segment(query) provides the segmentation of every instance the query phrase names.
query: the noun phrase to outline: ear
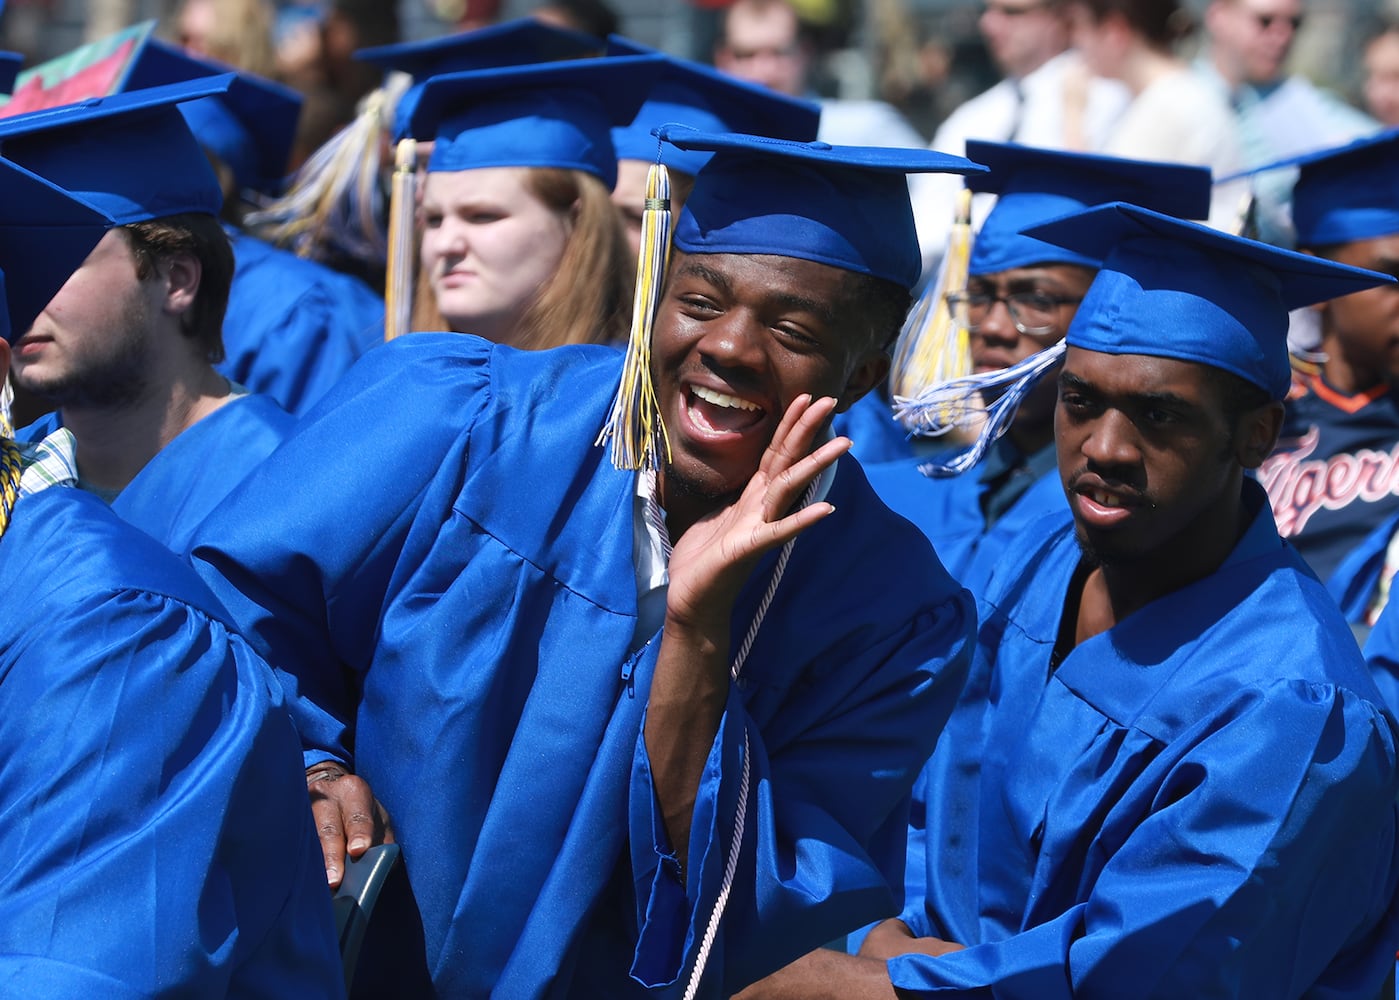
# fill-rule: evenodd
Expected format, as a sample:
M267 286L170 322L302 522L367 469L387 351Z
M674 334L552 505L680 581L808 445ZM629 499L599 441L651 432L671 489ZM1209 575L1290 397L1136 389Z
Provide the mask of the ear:
M1281 402L1271 402L1243 415L1235 429L1235 443L1237 459L1245 469L1257 469L1274 450L1281 430L1285 409Z
M198 258L189 253L176 253L167 258L163 263L161 270L166 283L163 310L172 315L184 315L192 308L197 295L202 275L202 265Z
M867 353L857 364L847 380L836 407L836 412L844 412L887 377L890 366L890 357L885 351Z

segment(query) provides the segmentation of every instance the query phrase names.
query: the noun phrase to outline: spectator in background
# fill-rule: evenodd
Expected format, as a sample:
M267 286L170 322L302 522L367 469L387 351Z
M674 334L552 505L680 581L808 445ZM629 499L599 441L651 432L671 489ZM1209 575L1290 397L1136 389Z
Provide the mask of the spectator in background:
M968 139L1018 143L1046 148L1088 152L1100 148L1128 101L1128 92L1120 82L1092 78L1070 46L1070 25L1067 6L1062 0L989 0L977 22L990 54L1004 76L999 83L958 107L939 128L930 146L939 151L962 155ZM957 178L928 174L913 179L913 196L926 275L930 275L944 254L960 182ZM989 193L975 200L973 224L979 227L994 199Z
M1305 16L1303 0L1213 0L1203 14L1208 38L1194 68L1217 88L1234 110L1243 168L1253 168L1292 156L1341 144L1374 131L1379 123L1302 77L1284 71ZM1256 217L1260 237L1275 244L1291 246L1294 238L1290 219L1290 192L1296 172L1278 170L1255 177Z
M724 11L713 59L716 68L730 75L769 87L790 96L817 99L821 105L821 123L817 139L836 145L865 145L913 148L925 145L925 140L891 104L876 100L822 97L813 93L811 75L818 52L789 0L737 0Z
M620 23L617 14L602 0L557 0L537 7L530 16L554 26L580 32L604 39L620 31Z
M1363 96L1366 109L1385 127L1399 126L1399 23L1385 22L1366 42L1363 51L1364 77Z

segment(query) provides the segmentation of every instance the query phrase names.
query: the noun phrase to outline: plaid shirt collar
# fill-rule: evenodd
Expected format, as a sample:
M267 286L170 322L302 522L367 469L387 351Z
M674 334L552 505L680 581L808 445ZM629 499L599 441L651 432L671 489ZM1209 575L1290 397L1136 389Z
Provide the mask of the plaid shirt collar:
M76 459L76 444L72 432L66 428L59 428L38 442L20 443L23 466L18 496L24 497L54 486L76 487L78 483Z

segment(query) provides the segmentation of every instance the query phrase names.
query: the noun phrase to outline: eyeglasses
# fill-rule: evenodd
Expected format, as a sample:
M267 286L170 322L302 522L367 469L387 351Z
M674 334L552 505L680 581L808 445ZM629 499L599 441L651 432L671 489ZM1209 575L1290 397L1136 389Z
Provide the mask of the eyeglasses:
M973 331L985 323L996 303L1005 303L1015 327L1020 333L1030 335L1043 335L1056 332L1058 327L1058 309L1065 305L1077 305L1082 297L1055 296L1045 292L1032 290L1000 295L979 291L964 291L946 294L945 298L954 321Z
M1292 32L1298 32L1304 23L1304 18L1302 14L1287 16L1276 14L1266 14L1249 11L1261 31L1268 31L1277 21L1289 26Z

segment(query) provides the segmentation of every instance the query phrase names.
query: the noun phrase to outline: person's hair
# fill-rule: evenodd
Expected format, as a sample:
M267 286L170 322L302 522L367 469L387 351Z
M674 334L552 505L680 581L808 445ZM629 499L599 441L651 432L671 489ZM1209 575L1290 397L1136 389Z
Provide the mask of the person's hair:
M903 326L914 299L907 289L893 281L865 274L848 272L846 286L851 315L858 317L865 327L868 347L887 353L891 350Z
M210 57L231 66L269 78L277 76L277 63L273 40L275 13L269 0L183 0L176 18L176 26L190 3L209 2L214 11L213 29L207 41L207 52Z
M620 23L617 14L604 0L551 0L538 6L533 13L549 12L568 22L573 29L603 40L619 31Z
M604 183L590 174L570 169L529 167L525 186L551 210L572 214L572 223L558 268L525 310L509 345L525 349L542 349L569 344L622 342L629 333L635 264L631 260L623 224ZM415 330L446 330L449 326L438 308L428 275L419 273L411 327Z
M1194 31L1195 26L1190 13L1179 4L1178 0L1076 0L1090 14L1095 22L1100 23L1114 13L1122 16L1130 28L1142 37L1149 46L1160 51L1171 51Z
M716 38L720 45L727 45L729 41L729 22L736 11L762 16L775 8L785 8L791 12L797 25L795 41L800 45L812 45L814 41L812 29L801 17L797 8L788 0L736 0L720 9Z
M234 255L229 238L216 217L201 213L182 213L157 219L126 224L120 227L133 251L137 277L143 281L155 276L159 262L179 254L189 254L199 261L201 269L200 280L193 304L181 317L181 329L212 365L223 361L225 356L222 328L235 266Z

